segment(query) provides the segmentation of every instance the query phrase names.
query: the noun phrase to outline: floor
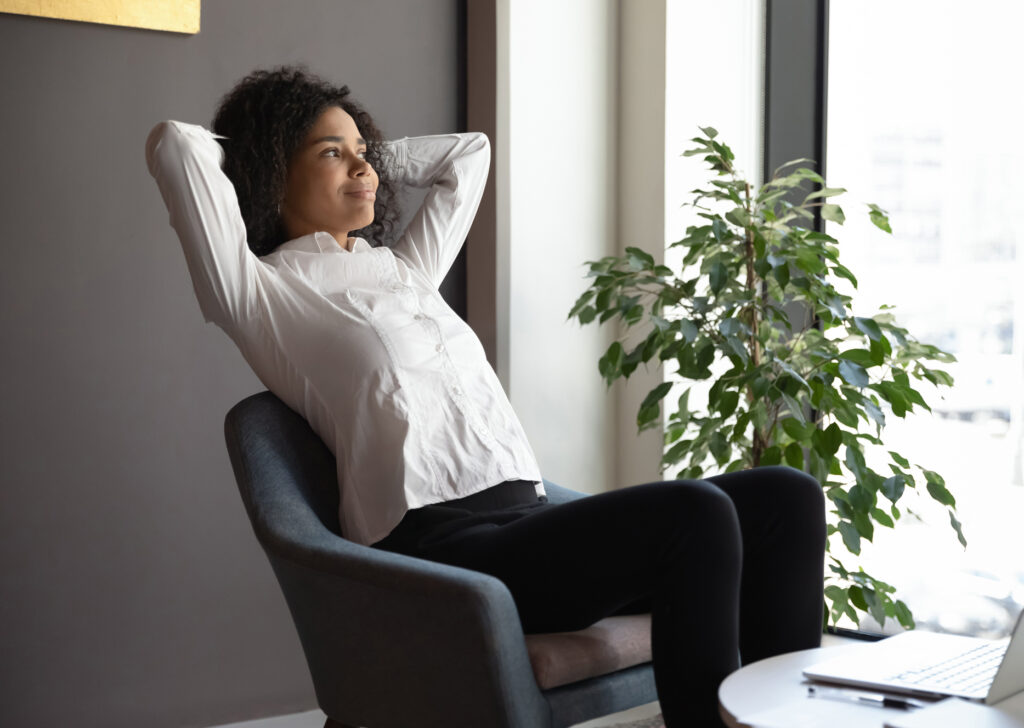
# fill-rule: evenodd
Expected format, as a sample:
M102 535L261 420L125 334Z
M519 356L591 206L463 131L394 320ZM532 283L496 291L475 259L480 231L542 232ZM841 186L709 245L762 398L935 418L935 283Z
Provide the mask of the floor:
M216 726L215 728L322 728L326 717L320 710L314 710L306 712L288 715ZM643 706L579 724L573 728L599 728L642 719L659 714L659 707L657 701Z
M322 728L327 717L318 709L307 712L211 727L212 728ZM575 728L599 728L642 719L657 715L660 711L658 703L654 702L636 708L578 724ZM830 646L851 643L849 639L825 634L822 646Z

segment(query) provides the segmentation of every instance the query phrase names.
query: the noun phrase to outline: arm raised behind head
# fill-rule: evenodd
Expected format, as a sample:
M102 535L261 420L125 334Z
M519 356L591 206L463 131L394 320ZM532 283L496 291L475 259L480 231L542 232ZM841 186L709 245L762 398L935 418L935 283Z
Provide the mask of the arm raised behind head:
M485 134L467 133L407 138L390 143L399 182L414 187L428 187L429 191L423 203L393 248L394 254L426 275L435 287L439 287L461 248L474 218L483 193L490 164L490 144Z
M170 215L170 223L176 232L183 249L197 299L205 319L215 323L230 334L237 324L250 316L255 308L258 260L247 247L245 225L241 216L234 188L221 169L223 151L212 133L200 126L167 120L156 125L146 140L146 157L148 168L158 185Z

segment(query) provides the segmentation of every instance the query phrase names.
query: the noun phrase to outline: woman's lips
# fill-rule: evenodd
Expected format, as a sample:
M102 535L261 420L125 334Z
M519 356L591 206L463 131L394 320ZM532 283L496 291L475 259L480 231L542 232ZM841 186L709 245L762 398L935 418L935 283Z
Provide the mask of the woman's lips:
M345 195L353 197L357 199L371 201L375 200L375 191L368 189L362 189L346 192Z

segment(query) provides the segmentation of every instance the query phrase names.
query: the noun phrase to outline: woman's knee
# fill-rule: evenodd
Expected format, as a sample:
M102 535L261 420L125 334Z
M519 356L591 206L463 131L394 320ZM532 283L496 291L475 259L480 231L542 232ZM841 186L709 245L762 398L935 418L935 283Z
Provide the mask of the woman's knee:
M798 528L806 535L808 542L823 543L826 535L825 506L825 499L822 487L814 477L802 471L786 466L768 466L754 470L764 477L776 509L784 523L790 524L789 528Z
M825 501L822 488L814 478L806 473L787 466L765 466L712 477L711 481L731 497L744 524L770 524L787 530L796 529L805 534L814 542L823 541L825 532Z
M659 486L661 498L651 506L658 511L658 518L668 522L681 541L685 541L687 548L699 547L709 557L720 561L723 567L732 560L738 561L742 548L742 540L740 522L735 505L729 495L709 482L696 480L667 481Z
M736 508L730 496L710 482L703 480L675 480L642 487L654 489L658 496L650 502L649 506L653 511L676 519L701 522L711 522L718 527L729 527L736 522Z
M764 475L771 482L773 491L778 499L786 504L787 509L799 511L809 516L814 515L824 516L825 501L822 486L814 477L807 473L788 466L779 465L759 468L753 471Z

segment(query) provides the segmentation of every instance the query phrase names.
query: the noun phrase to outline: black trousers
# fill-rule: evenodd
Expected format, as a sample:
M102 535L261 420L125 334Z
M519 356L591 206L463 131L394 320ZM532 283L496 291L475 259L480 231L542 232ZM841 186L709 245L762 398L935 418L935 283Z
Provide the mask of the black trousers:
M526 633L578 630L614 614L651 612L653 661L657 690L667 727L721 725L717 704L717 687L739 664L786 652L819 646L823 616L824 500L820 485L807 474L785 467L765 467L698 480L667 481L629 487L554 506L520 490L497 509L487 495L411 510L395 530L376 547L484 572L500 578L511 591Z

